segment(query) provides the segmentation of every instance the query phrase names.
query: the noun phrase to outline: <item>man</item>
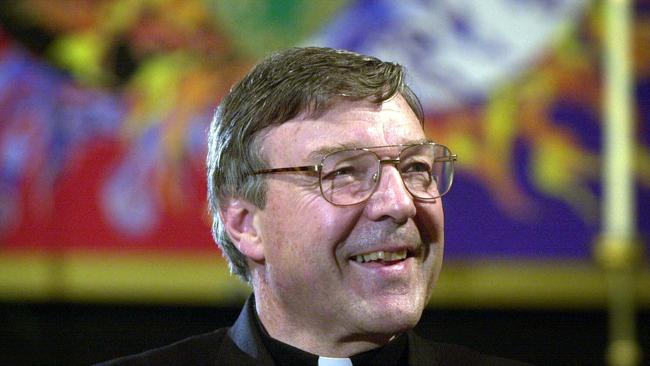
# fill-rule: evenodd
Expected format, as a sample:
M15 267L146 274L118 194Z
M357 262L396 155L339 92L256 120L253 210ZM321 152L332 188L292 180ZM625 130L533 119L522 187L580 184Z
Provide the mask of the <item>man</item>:
M441 197L452 187L454 155L444 146L428 141L423 130L423 113L417 97L405 83L402 66L350 52L321 48L296 48L275 54L260 63L223 98L210 127L208 151L208 192L214 235L230 265L231 271L252 285L253 293L233 327L194 337L160 349L113 361L117 365L510 365L518 363L482 355L463 347L431 343L418 337L411 330L419 320L440 272L443 254L443 211Z

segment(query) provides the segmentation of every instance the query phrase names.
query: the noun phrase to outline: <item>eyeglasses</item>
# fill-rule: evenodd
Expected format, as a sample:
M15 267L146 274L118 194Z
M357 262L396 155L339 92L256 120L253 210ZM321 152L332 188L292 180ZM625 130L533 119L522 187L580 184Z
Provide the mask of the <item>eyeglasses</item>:
M338 206L345 206L358 204L367 200L373 193L381 177L381 165L386 164L392 164L397 168L407 190L415 199L427 201L431 201L441 197L449 191L452 184L454 172L453 162L458 158L445 146L431 142L426 142L417 144L382 146L339 150L326 154L318 165L256 170L253 174L263 174L287 172L317 172L319 176L320 189L323 197L329 202ZM401 147L401 149L396 159L381 159L373 150Z

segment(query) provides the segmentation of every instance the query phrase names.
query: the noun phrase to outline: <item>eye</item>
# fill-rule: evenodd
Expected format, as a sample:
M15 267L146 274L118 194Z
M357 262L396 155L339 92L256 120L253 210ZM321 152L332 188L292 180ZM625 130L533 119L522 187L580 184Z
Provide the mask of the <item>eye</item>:
M403 173L419 173L423 172L430 173L431 171L431 165L425 162L413 161L411 162L407 162L409 163L403 165L402 170Z
M355 174L355 168L352 166L344 166L336 169L330 172L323 176L324 181L325 180L330 180L343 177L346 176L350 176Z

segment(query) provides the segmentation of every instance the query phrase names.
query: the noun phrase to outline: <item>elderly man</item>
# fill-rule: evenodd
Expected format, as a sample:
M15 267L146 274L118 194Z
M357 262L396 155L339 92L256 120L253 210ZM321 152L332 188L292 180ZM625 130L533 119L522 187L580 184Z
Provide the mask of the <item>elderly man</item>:
M114 365L514 365L518 363L480 354L463 347L432 343L418 337L410 330L418 323L442 266L444 217L441 197L451 189L455 157L447 147L428 140L423 129L423 113L418 99L406 84L402 66L350 52L323 48L294 48L272 55L259 64L232 89L219 106L209 131L208 172L209 203L213 219L213 233L234 273L249 283L254 291L233 327L186 339L173 345L113 361Z

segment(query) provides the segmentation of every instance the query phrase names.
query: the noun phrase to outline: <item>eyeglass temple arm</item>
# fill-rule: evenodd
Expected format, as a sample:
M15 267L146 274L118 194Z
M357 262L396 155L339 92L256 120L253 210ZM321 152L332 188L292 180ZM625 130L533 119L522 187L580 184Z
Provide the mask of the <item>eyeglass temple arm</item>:
M320 165L312 165L310 166L290 167L258 170L252 173L253 175L273 173L290 172L300 172L304 171L315 172L320 172Z

